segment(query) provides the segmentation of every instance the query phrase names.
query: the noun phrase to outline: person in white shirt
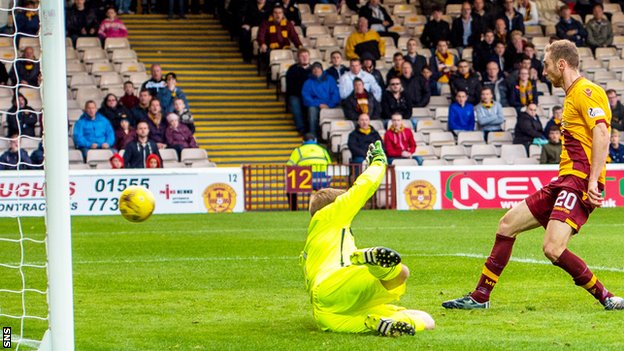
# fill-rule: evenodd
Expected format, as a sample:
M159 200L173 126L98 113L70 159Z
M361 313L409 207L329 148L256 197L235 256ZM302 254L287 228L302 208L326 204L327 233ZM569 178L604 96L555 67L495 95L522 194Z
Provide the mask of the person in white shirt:
M518 0L517 10L523 17L525 26L534 25L539 25L539 19L538 8L535 2L528 0Z
M353 91L353 81L356 77L361 79L363 81L365 89L369 92L373 94L374 98L379 102L381 101L382 90L375 79L372 75L362 70L362 67L360 59L350 59L350 71L343 74L340 78L338 83L339 87L340 99L346 99Z

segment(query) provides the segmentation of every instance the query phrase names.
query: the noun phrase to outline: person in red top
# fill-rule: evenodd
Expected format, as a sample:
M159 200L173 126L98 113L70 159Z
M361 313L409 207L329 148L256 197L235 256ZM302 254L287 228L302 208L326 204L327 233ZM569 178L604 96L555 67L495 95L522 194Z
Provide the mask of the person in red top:
M401 113L394 113L391 117L391 125L384 136L384 146L388 158L388 162L392 164L392 160L401 158L406 159L412 158L417 161L420 166L422 163L422 158L414 155L416 148L416 144L412 130L410 128L406 128L403 124L403 119Z
M258 30L257 39L259 46L259 57L264 63L268 62L270 50L282 49L286 49L290 48L292 43L297 48L301 48L302 44L298 35L292 22L288 21L284 15L284 9L280 5L273 7L272 15L265 21L261 24Z

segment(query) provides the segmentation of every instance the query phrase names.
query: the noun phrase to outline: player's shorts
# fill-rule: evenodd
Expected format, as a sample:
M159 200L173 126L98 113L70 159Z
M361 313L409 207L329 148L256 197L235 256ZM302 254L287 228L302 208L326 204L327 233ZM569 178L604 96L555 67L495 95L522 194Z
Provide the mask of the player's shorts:
M355 333L368 331L364 324L364 320L368 314L377 314L389 318L406 308L388 304L398 300L405 293L406 287L405 283L392 290L387 290L368 270L366 266L351 265L337 270L312 289L312 300L314 316L321 330L330 330L340 332L350 332Z
M580 229L586 222L590 214L595 208L589 201L586 191L589 183L585 180L573 175L565 175L558 178L525 199L526 203L530 211L540 224L545 228L550 220L557 220L566 223L572 227L575 233L580 231ZM603 186L599 183L599 189L602 191Z

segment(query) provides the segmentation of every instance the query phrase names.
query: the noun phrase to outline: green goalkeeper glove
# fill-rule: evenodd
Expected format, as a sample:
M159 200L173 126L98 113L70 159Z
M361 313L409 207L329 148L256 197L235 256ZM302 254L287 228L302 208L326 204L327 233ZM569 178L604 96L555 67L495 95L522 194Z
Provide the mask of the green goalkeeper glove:
M370 143L366 157L366 162L370 165L375 162L380 162L385 165L388 164L386 155L383 149L381 141L377 141L374 143Z

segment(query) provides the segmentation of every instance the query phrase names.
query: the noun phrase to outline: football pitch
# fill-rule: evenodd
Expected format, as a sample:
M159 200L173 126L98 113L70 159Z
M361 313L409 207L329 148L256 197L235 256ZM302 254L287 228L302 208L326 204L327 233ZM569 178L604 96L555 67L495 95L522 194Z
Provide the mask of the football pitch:
M512 259L493 294L491 309L478 311L443 310L441 301L465 294L474 288L484 260L492 245L500 210L472 211L361 211L352 224L358 247L382 245L399 250L411 272L407 292L399 304L429 312L437 322L437 329L413 337L383 338L372 335L337 334L319 331L312 318L309 297L305 292L299 258L304 242L309 215L305 212L291 213L287 212L204 215L157 215L140 224L132 224L119 217L73 217L74 296L76 349L88 351L111 350L480 350L624 350L624 311L606 311L583 289L575 286L566 273L548 263L541 250L543 230L537 229L522 235L516 243ZM582 257L611 291L624 295L624 209L598 209L579 235L571 241L570 249ZM43 231L43 218L26 218L21 220L23 233L35 235ZM2 219L0 223L0 232L15 238L17 220ZM14 250L5 243L0 248L0 263L15 262ZM41 251L27 245L27 257L41 263ZM15 278L3 273L0 277L0 286L15 286ZM20 302L0 299L0 310L7 311ZM43 278L35 273L26 276L28 283L41 286ZM19 330L19 323L0 319L0 324Z

